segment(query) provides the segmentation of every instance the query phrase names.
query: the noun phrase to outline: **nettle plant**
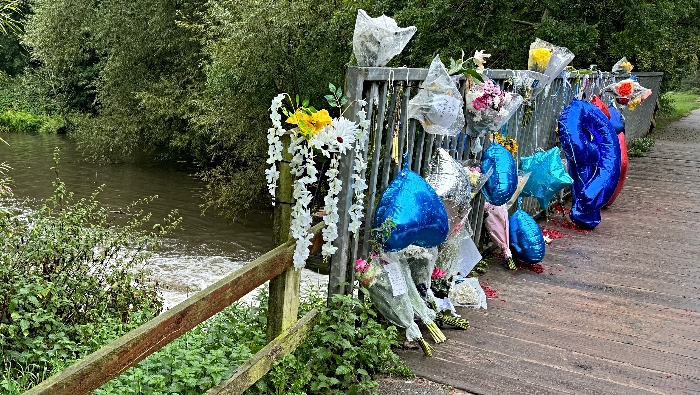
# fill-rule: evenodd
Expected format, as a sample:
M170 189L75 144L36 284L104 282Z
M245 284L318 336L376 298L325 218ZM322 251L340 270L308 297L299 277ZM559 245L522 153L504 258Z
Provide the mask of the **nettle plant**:
M148 273L143 270L143 265L159 244L159 238L168 234L178 226L181 220L174 211L160 223L152 224L150 214L144 212L144 207L156 197L145 198L117 211L127 215L117 219L113 211L98 202L99 189L88 198L76 199L57 176L53 184L55 192L39 208L22 215L8 208L0 216L0 370L6 371L0 378L0 389L10 393L29 387L73 361L93 351L132 328L146 321L160 312L162 303L157 291L157 284L148 280ZM58 169L58 151L54 156Z

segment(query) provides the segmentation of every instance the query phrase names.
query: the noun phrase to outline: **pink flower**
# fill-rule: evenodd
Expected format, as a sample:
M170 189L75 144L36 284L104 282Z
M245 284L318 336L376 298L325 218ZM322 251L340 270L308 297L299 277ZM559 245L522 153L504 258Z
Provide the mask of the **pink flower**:
M480 111L488 107L488 105L486 101L482 95L481 97L476 98L473 102L473 106L475 110Z
M364 273L369 270L370 266L368 262L365 260L360 258L356 260L355 267L355 271L360 273Z
M433 271L431 278L434 280L440 279L445 276L446 272L445 270L441 269L436 267Z

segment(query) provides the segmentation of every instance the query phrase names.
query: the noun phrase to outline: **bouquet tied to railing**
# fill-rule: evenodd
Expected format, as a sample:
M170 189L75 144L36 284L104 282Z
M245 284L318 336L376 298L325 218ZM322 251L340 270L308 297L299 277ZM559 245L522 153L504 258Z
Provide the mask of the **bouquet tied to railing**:
M321 181L316 166L316 160L323 156L329 161L325 175L328 184L327 193L324 199L324 220L322 256L329 257L338 249L332 243L338 236L338 196L344 188L352 187L353 193L353 203L350 209L350 218L349 231L354 233L359 229L363 214L364 192L367 188L364 175L367 165L363 154L367 147L369 125L364 107L367 104L363 101L352 103L360 108L357 112L358 123L351 121L343 116L342 108L348 109L348 100L343 94L342 89L328 84L332 94L326 96L329 105L338 109L341 115L332 119L327 109L318 110L310 106L308 100L300 103L298 95L295 100L285 93L279 94L272 101L270 118L273 125L268 131L268 157L267 162L270 166L266 171L269 192L274 199L280 174L277 165L282 159L283 145L281 140L283 136L289 135L291 141L287 152L293 156L290 165L292 174L295 178L293 182L293 195L294 201L291 216L291 233L296 242L293 260L295 268L301 269L308 258L312 235L309 231L312 223L311 208L313 197L309 187L317 182ZM339 175L339 165L341 156L354 153L352 185L344 186ZM282 113L287 117L285 122L296 127L287 131L282 126ZM284 98L288 99L291 110L283 107Z

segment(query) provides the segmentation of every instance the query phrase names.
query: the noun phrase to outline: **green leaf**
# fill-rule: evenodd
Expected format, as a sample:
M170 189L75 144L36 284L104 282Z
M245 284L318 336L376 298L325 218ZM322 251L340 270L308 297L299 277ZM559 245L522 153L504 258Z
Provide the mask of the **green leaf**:
M329 83L329 90L334 94L336 94L336 87L331 83Z
M296 96L296 106L298 107L300 103L300 99L298 93Z
M334 107L335 107L337 103L336 104L335 97L332 95L326 95L323 97L327 100L328 104Z
M308 107L309 105L309 100L307 99L303 101L302 106L304 107Z
M348 102L348 98L349 97L345 96L341 99L340 104L341 106L346 104Z
M338 98L342 97L343 93L342 89L339 87L338 86L336 93L336 97L338 97Z
M476 80L483 83L484 81L483 76L475 70L473 69L465 69L465 72L471 76Z

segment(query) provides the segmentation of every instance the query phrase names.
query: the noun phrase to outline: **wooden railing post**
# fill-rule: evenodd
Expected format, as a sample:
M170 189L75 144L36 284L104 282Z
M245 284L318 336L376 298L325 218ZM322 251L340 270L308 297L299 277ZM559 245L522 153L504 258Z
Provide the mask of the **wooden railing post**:
M293 267L286 270L278 276L270 280L269 287L267 334L267 343L271 342L285 330L293 325L297 320L300 292L300 271ZM274 211L274 226L273 241L275 245L284 244L289 240L293 193L293 178L290 167L292 156L287 150L290 143L290 136L286 135L282 137L283 147L283 160L277 165L280 174L276 196L276 203Z

